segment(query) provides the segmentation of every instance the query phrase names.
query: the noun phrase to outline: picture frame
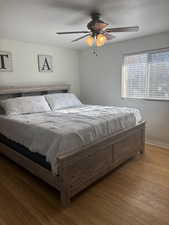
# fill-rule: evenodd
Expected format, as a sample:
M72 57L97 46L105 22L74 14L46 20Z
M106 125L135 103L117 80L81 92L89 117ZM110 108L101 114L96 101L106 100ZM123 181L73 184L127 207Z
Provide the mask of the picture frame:
M4 51L0 50L0 72L11 72L13 71L12 58L12 53L7 51Z
M53 57L50 55L38 55L38 66L39 72L53 72Z

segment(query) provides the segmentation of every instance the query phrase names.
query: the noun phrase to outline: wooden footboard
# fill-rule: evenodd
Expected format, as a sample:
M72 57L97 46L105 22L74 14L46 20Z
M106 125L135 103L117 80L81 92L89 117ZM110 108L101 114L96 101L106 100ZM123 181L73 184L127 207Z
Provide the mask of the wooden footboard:
M139 153L144 153L145 131L145 121L135 127L112 136L107 137L103 140L81 149L80 151L74 152L57 157L58 165L58 175L56 176L52 175L51 171L48 170L17 152L11 149L2 143L0 143L0 152L2 153L15 162L29 171L36 176L40 178L54 187L60 191L62 204L66 207L70 202L71 198L78 193L83 190L94 182L102 177L127 160L132 157Z
M86 147L80 151L76 152L70 153L66 155L58 157L59 172L60 184L61 199L63 204L67 206L70 202L70 199L79 192L83 190L88 186L130 158L134 156L139 153L144 153L145 131L145 123L143 122L133 128L115 135L105 139L98 143L96 143L89 147Z

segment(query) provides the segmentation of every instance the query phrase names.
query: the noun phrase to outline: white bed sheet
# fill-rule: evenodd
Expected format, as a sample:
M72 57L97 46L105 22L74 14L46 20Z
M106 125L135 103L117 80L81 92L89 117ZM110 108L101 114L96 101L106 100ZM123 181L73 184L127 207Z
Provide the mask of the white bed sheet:
M120 131L124 129L131 128L141 121L141 116L139 110L130 108L120 107L108 107L85 105L75 108L69 108L55 112L37 113L33 114L17 115L6 116L0 115L0 133L4 135L8 138L24 146L33 152L37 152L46 157L46 159L51 165L53 174L57 174L57 156L70 152L76 151L82 147L112 134Z

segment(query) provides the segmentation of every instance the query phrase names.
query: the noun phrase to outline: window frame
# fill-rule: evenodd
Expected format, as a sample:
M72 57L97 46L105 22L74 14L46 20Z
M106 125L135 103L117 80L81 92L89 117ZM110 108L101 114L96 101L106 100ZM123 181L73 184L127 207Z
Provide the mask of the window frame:
M124 73L125 67L125 58L126 56L139 55L146 53L158 53L165 52L169 51L169 47L168 46L164 48L163 48L147 50L136 52L131 53L127 53L123 54L122 61L123 59L122 63L121 80L121 98L124 99L142 100L151 101L162 101L166 102L168 101L169 103L169 99L159 98L154 98L148 97L150 98L136 97L132 97L124 96L126 91L125 92L125 88L127 88L125 84L125 71Z

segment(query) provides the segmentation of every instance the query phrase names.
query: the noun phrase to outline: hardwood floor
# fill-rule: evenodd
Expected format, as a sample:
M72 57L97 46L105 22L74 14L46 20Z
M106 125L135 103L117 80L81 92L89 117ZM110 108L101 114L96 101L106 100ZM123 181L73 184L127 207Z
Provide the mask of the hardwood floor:
M169 225L169 150L148 146L147 145L145 154L129 161L106 177L89 188L73 199L71 206L65 209L61 207L59 199L59 193L44 183L2 156L0 156L0 225L87 225Z

